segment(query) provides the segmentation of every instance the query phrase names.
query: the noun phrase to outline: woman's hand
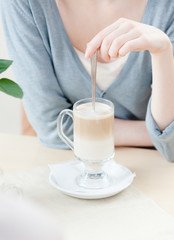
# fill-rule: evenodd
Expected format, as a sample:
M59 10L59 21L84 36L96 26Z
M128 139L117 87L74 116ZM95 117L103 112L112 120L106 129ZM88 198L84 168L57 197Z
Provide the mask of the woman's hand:
M90 58L94 54L97 49L99 49L99 57L102 61L106 62L110 61L111 58L115 58L119 56L124 56L128 53L132 51L136 51L147 50L152 54L157 54L162 52L170 46L170 41L167 35L159 29L149 25L144 24L131 20L125 18L121 18L97 34L87 45L86 53L85 54L86 58Z

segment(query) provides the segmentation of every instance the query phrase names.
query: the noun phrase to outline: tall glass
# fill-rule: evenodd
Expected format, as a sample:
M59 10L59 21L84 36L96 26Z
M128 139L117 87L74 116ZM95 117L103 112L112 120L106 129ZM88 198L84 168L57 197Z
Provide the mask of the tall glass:
M103 168L104 164L110 160L114 158L114 133L113 129L114 123L114 108L113 103L105 99L96 98L95 107L95 112L92 105L92 98L83 99L75 103L73 107L73 111L68 109L63 110L59 115L57 123L59 137L73 150L76 158L84 164L84 170L81 174L77 179L77 183L81 186L87 188L104 188L110 185L110 180L108 175L104 172ZM63 129L63 120L65 115L69 115L73 119L74 123L74 143L64 134Z

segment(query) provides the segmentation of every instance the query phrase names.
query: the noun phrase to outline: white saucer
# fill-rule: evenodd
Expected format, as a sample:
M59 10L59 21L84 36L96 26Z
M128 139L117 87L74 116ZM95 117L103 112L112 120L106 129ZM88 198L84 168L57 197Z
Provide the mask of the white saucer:
M81 163L76 160L75 160L61 164L49 165L49 167L51 171L49 178L50 183L57 189L68 195L72 196L73 197L85 199L95 199L106 198L114 195L120 192L129 186L132 182L135 176L135 174L133 173L127 168L121 165L116 163L115 161L111 161L105 164L104 170L105 170L111 179L112 184L108 187L103 189L88 189L81 187L77 185L76 180L77 176L79 176L82 171L83 167Z

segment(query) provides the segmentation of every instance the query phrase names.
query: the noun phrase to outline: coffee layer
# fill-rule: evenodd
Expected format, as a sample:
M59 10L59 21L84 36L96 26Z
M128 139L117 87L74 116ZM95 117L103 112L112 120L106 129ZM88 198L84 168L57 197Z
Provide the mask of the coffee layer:
M95 112L93 110L91 102L86 104L84 104L80 105L78 109L74 113L74 135L76 135L84 139L90 139L95 140L111 138L113 137L113 128L114 114L111 108L105 104L100 103L96 103Z

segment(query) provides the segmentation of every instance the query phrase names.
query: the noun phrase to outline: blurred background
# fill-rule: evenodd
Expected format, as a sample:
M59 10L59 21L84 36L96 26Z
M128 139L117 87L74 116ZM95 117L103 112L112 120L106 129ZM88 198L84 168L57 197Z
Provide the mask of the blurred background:
M16 134L20 134L20 102L21 100L15 98L7 95L3 93L0 90L0 133L7 133ZM1 19L1 15L0 18L0 59L9 59L6 45L5 41L5 37L3 31ZM13 75L11 67L9 69L2 74L0 74L0 78L4 77L9 78L13 80L15 80Z

